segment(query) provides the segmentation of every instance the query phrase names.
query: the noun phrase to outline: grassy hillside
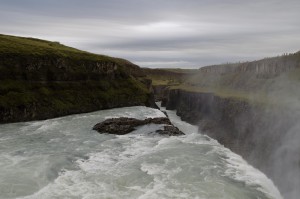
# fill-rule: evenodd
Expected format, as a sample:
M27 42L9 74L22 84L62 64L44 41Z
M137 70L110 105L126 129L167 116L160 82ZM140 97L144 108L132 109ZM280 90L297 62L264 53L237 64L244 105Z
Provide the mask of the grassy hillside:
M184 82L187 77L189 77L190 74L197 71L196 69L189 69L169 68L163 68L157 69L143 68L143 70L147 77L148 78L152 80L153 85L157 86L160 85L169 86L173 85L178 85Z
M0 35L0 122L9 122L49 118L74 113L93 111L101 109L124 106L148 104L150 93L146 85L140 80L143 73L139 67L126 60L102 55L98 55L78 50L58 43L31 38L26 38L4 35Z
M213 93L217 96L227 98L236 98L249 101L261 103L286 104L299 104L300 94L300 52L292 54L250 62L231 64L209 66L196 70L192 70L179 80L176 78L165 75L170 70L160 69L166 71L150 76L156 83L156 85L166 85L171 89L180 89L193 92L206 93ZM170 84L170 82L177 82L174 84Z
M108 65L118 65L118 71L123 71L125 66L127 71L139 68L126 60L100 55L90 53L65 46L57 42L53 42L31 38L26 38L4 35L0 35L0 65L1 79L9 78L24 79L24 77L19 77L21 71L25 77L30 69L39 69L30 74L39 73L36 77L30 76L29 79L34 79L43 80L44 74L47 69L51 73L61 73L67 70L69 79L73 76L79 76L83 73L90 76L85 79L93 78L93 75L98 72L95 69L95 64ZM78 77L76 78L84 79L84 77ZM58 74L56 74L58 79Z
M245 72L237 71L221 73L206 72L199 72L191 76L184 83L179 86L183 89L201 92L204 90L207 92L212 92L221 97L229 97L240 98L265 103L286 104L293 103L297 103L296 101L300 99L300 60L294 68L278 74L269 76L265 72L263 76L254 72ZM289 57L285 57L287 60ZM292 60L295 57L291 57Z
M32 38L26 38L13 36L5 35L0 34L0 52L3 56L3 54L15 54L19 56L25 55L26 56L58 56L82 59L86 59L98 61L110 61L114 59L107 56L93 54L60 44L59 42L54 42Z

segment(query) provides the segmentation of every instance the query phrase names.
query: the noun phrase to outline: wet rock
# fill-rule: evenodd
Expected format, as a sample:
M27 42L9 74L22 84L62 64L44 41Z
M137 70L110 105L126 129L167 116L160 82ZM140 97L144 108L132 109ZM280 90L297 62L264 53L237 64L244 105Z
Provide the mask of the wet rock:
M164 117L159 117L157 118L148 118L144 120L144 123L147 124L153 123L154 124L163 124L172 125L172 124L169 119L170 118Z
M161 135L177 136L182 135L186 135L176 127L172 125L168 125L163 127L165 129L161 130L160 130L155 131Z
M162 111L165 115L168 119L169 117L166 111Z
M119 117L121 118L111 118L97 124L93 127L93 131L94 129L100 133L108 133L112 134L121 135L127 134L135 130L136 127L148 124L162 124L166 125L163 130L158 130L157 133L165 135L185 135L180 130L172 125L170 121L167 117L152 118L148 118L144 120L134 119L136 118Z

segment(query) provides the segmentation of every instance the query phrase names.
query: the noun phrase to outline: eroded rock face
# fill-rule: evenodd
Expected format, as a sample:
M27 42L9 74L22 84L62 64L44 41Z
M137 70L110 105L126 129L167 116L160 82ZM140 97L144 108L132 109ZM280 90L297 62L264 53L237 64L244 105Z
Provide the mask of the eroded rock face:
M168 135L172 136L179 135L184 135L184 133L180 131L177 127L173 126L170 121L167 117L152 118L148 118L144 120L134 119L136 118L119 117L121 118L111 118L97 124L93 127L93 131L94 129L100 133L108 133L112 134L121 135L127 134L135 130L136 127L148 124L163 124L163 130L157 130L156 133L164 135Z
M151 80L146 79L143 69L127 60L89 53L71 48L58 43L31 38L25 38L6 35L0 35L0 51L0 124L5 123L48 119L73 114L83 113L113 108L135 106L145 106L158 108L155 103L153 92L151 88Z
M254 74L258 77L263 78L270 78L275 77L281 74L292 70L298 67L299 67L299 62L296 57L298 56L299 52L298 52L294 54L293 54L276 57L268 58L256 61L240 63L226 64L217 65L202 67L202 68L198 70L205 74L209 74L207 73L218 75L222 74L235 73L250 73Z
M166 99L165 105L167 109L176 110L176 114L183 120L199 126L200 132L206 134L234 152L240 155L250 163L262 171L270 177L280 190L284 196L295 190L296 181L291 180L291 175L295 179L299 179L299 171L300 167L299 160L299 144L292 145L293 140L299 139L300 110L285 106L284 107L258 104L249 100L216 96L212 93L199 93L180 90L170 90Z

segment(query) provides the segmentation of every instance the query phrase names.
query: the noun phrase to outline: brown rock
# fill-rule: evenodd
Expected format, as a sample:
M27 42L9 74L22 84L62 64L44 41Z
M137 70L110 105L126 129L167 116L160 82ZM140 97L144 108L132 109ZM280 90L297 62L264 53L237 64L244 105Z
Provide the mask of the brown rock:
M133 118L119 117L121 118L111 118L97 124L93 127L93 131L94 129L100 133L108 133L112 134L121 135L127 134L135 130L136 127L152 123L153 124L166 124L166 126L164 126L164 130L160 130L156 131L157 133L165 135L185 135L178 128L173 126L170 121L167 117L152 118L148 118L144 120L140 120Z
M162 135L177 136L182 135L186 135L176 127L172 125L167 125L169 126L164 126L164 129L162 130L157 130L156 132Z

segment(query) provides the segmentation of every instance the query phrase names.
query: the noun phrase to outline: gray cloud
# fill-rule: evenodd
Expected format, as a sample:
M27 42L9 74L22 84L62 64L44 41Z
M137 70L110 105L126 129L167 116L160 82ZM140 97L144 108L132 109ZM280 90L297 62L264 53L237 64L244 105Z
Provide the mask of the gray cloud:
M283 1L279 0L252 1L224 0L166 0L162 1L154 0L100 0L25 0L14 0L6 1L2 0L0 4L0 21L1 33L36 37L53 40L85 50L97 53L126 58L142 66L151 67L198 67L211 64L250 60L277 55L287 52L294 52L300 50L300 20L300 2L296 0Z

